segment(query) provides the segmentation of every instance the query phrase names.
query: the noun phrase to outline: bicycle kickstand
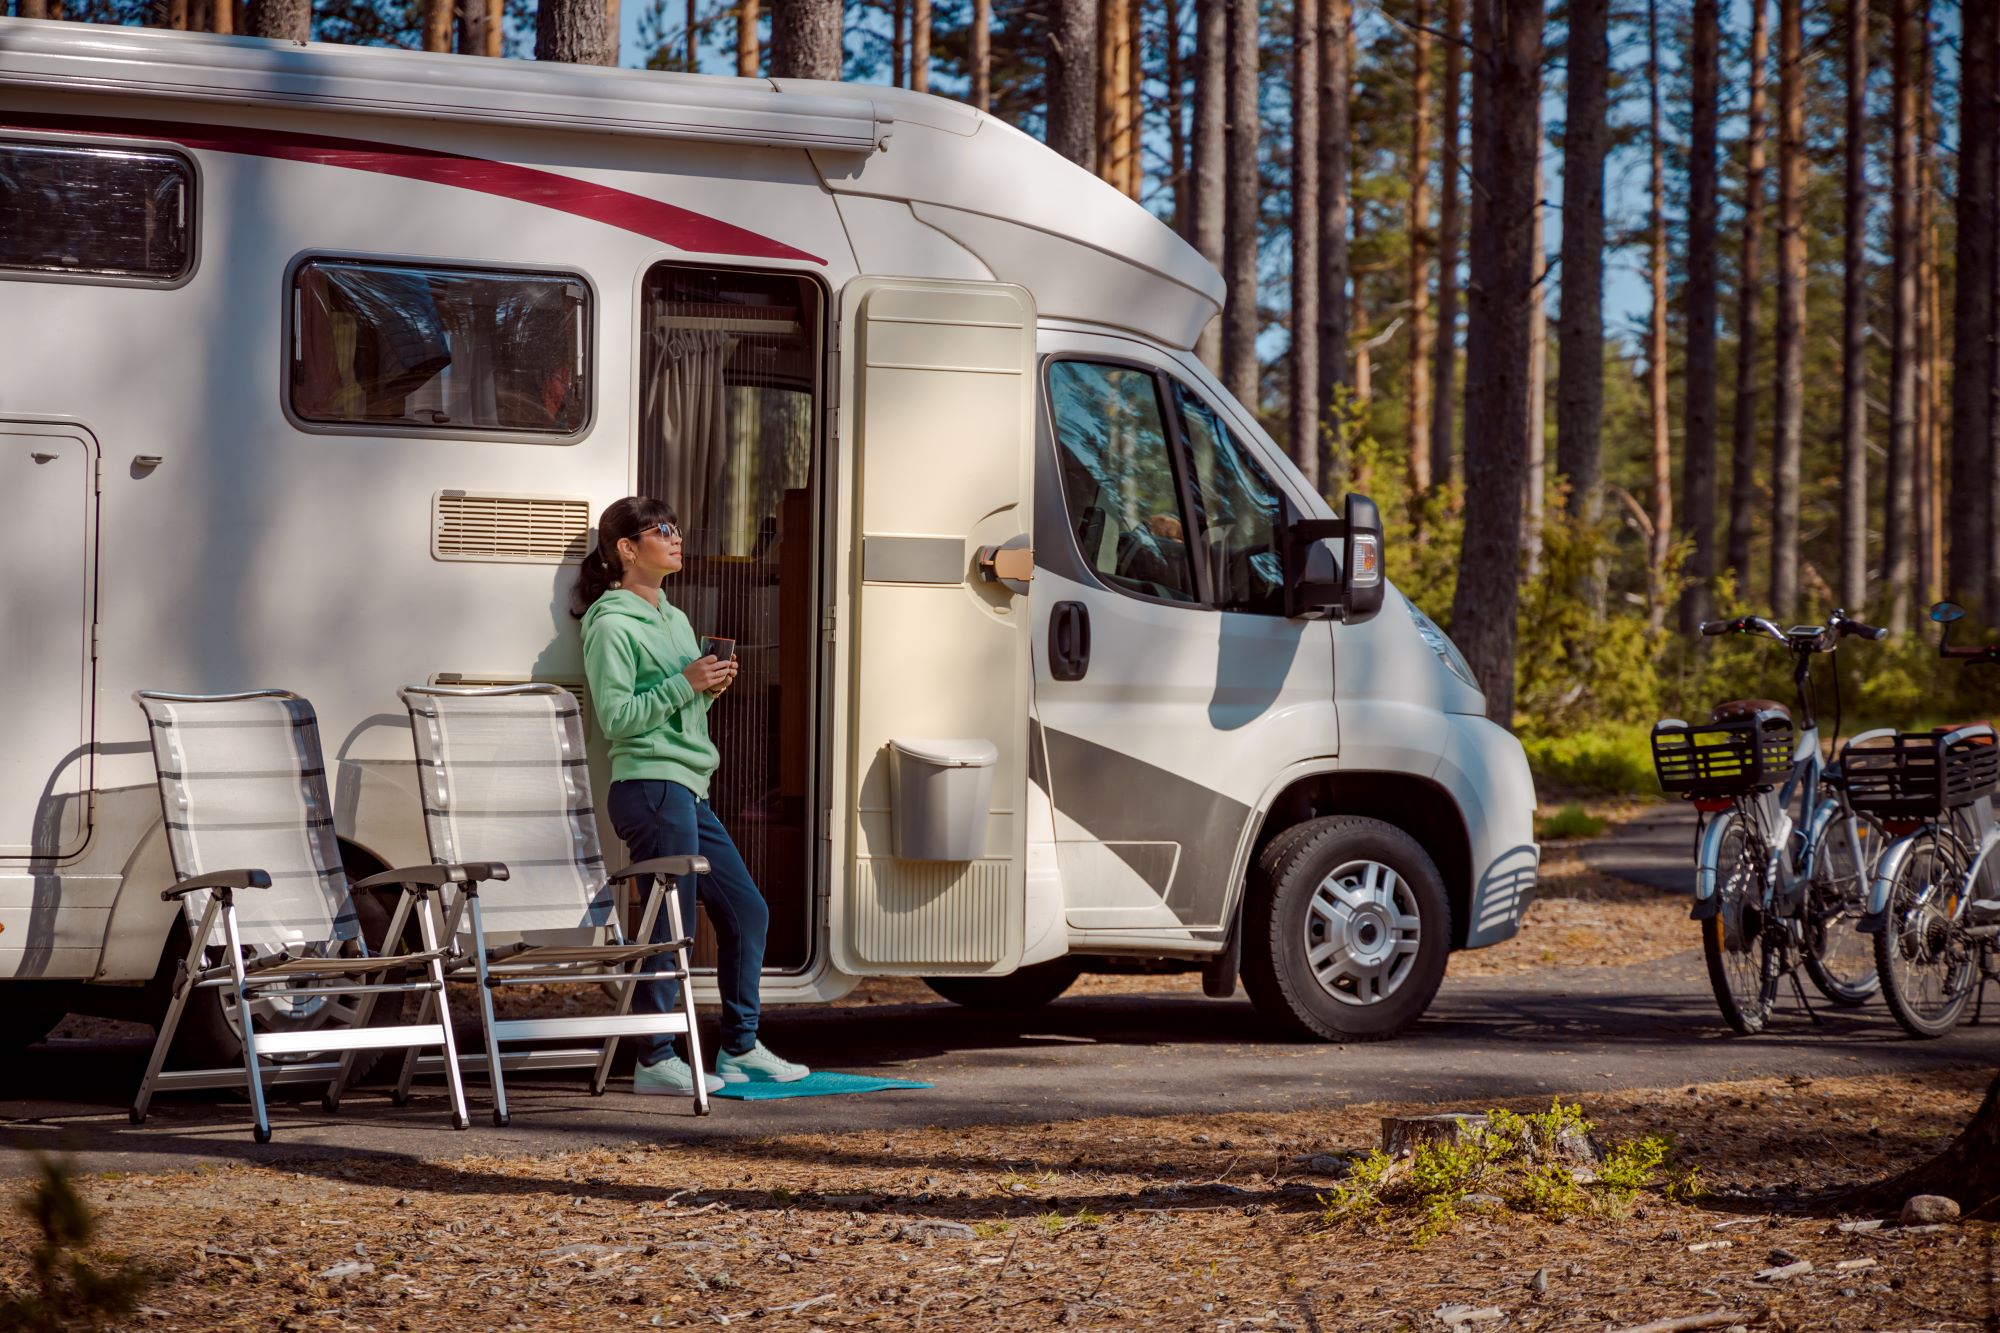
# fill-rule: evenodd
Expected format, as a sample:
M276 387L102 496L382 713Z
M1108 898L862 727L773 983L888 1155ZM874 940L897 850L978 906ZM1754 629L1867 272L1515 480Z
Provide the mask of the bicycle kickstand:
M1796 994L1810 1021L1815 1025L1822 1025L1825 1021L1812 1004L1800 979L1796 965L1787 968L1787 973Z

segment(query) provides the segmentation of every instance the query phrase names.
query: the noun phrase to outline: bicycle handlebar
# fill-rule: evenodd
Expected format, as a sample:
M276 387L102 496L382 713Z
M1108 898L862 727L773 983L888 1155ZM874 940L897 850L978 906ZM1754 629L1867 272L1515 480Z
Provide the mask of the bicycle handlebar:
M1828 618L1824 626L1801 626L1788 633L1767 617L1744 616L1729 620L1704 621L1699 629L1703 636L1714 637L1730 633L1751 633L1774 639L1791 647L1816 652L1832 652L1839 638L1853 636L1879 642L1888 637L1887 629L1868 625L1848 617L1842 610L1835 610ZM1993 659L2000 662L2000 654Z

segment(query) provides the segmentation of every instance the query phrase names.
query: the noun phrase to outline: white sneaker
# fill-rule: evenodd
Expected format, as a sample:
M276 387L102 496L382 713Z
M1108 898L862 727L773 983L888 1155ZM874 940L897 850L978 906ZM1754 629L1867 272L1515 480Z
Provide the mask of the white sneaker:
M693 1072L688 1064L678 1056L673 1056L654 1064L640 1064L635 1067L632 1084L632 1092L639 1095L663 1095L692 1097L694 1092ZM705 1090L711 1094L723 1088L723 1079L713 1075L703 1074Z
M807 1066L782 1060L758 1041L750 1051L739 1055L719 1054L716 1063L717 1072L726 1083L767 1082L789 1083L806 1078L811 1072Z

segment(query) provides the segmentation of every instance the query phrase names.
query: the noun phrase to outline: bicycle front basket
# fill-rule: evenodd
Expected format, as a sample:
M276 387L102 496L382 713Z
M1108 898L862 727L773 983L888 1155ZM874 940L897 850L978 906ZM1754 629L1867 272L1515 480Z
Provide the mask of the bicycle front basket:
M1983 726L1872 737L1846 746L1841 763L1851 805L1857 810L1889 819L1918 819L1934 817L1990 794L2000 776L2000 748L1990 727ZM1952 730L1966 732L1953 741L1946 740Z
M1674 719L1657 723L1651 735L1656 774L1664 791L1692 796L1733 796L1776 785L1790 771L1796 732L1790 719L1770 712L1738 721L1695 726Z

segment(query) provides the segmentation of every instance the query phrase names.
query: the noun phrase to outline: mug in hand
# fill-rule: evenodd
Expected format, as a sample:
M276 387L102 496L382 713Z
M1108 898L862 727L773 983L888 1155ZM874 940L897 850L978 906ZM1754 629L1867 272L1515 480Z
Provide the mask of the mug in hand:
M702 649L704 656L713 656L720 661L731 661L734 657L736 642L733 638L705 637L702 641Z

